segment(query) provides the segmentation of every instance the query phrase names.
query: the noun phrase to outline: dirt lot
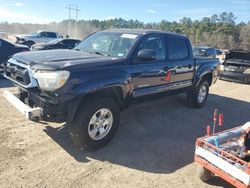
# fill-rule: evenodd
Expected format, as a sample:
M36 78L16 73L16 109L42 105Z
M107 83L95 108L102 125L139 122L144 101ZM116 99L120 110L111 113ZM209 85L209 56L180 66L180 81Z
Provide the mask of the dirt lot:
M250 120L250 86L233 83L218 81L211 89L211 94L205 107L201 109L192 109L186 106L185 96L162 97L136 104L122 113L119 131L109 145L95 152L81 151L73 146L67 134L67 130L62 124L40 123L35 123L27 120L2 98L2 92L10 85L0 78L0 183L0 187L118 187L231 187L217 177L208 184L201 182L196 175L197 166L193 161L195 138L204 135L207 123L211 123L211 117L214 109L218 108L225 115L225 129L240 125Z

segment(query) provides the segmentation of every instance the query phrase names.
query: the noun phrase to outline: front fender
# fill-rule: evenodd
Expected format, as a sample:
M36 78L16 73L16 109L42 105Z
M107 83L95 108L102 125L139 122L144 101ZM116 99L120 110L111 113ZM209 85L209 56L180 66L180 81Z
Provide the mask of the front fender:
M121 76L117 75L115 76L111 75L113 76L108 76L95 78L81 83L74 88L73 87L72 91L76 96L80 95L84 95L103 89L111 87L120 87L122 90L124 98L126 96L132 88L131 87L131 78ZM115 77L115 81L114 79Z
M99 77L95 79L89 80L76 86L76 87L72 89L72 93L73 93L75 97L71 100L68 106L67 114L67 118L69 122L72 122L74 118L78 108L84 97L89 94L100 91L100 90L110 88L117 87L121 88L123 100L125 100L127 96L131 95L132 88L130 80L132 79L121 76L116 76L114 81L114 76L111 76L107 77Z

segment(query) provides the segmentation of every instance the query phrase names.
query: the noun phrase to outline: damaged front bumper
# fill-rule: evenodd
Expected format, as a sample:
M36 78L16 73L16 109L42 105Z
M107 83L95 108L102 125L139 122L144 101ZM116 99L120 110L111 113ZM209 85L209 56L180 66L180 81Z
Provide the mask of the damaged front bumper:
M33 121L46 120L44 121L54 122L58 122L58 123L67 121L66 120L67 116L66 117L68 106L67 108L67 103L56 103L51 99L46 97L42 97L32 92L20 93L13 94L9 91L5 90L3 94L4 97L19 111L27 118Z
M10 92L6 90L4 90L3 94L4 98L8 101L19 111L27 118L33 121L39 121L39 119L41 119L43 115L43 111L42 108L36 107L37 108L32 108L24 103L13 94Z
M233 72L225 71L221 71L219 77L222 80L236 82L247 84L250 84L250 74L244 74L240 72Z

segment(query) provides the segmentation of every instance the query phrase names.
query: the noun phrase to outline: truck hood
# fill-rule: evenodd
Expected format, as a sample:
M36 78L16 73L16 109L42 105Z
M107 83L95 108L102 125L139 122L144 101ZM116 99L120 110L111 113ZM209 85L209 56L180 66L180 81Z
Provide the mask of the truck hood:
M35 43L37 44L33 44L31 47L31 50L38 50L43 49L49 46L53 46L55 44L47 43Z
M250 52L246 51L239 51L233 50L226 53L226 57L225 60L226 58L225 64L229 65L233 64L239 66L248 66L246 67L250 66Z
M32 38L36 36L32 35L17 35L14 37L19 38Z
M73 50L45 50L43 51L32 51L24 53L19 53L13 56L13 60L14 59L20 63L26 64L31 66L31 68L38 69L60 69L77 67L78 68L82 68L82 66L87 67L95 67L104 65L116 62L120 60L117 58L113 58L100 55L96 54L93 54L85 52Z

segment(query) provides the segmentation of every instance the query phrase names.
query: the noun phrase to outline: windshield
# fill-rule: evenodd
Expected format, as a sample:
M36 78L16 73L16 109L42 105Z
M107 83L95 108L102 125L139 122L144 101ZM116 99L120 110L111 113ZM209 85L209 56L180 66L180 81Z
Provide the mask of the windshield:
M39 33L35 32L30 34L31 35L33 35L34 36L38 34Z
M133 34L110 32L98 32L90 36L85 39L74 48L74 50L84 51L86 52L98 54L106 56L122 58L126 58L127 55L130 49L135 42L138 36L139 35Z

